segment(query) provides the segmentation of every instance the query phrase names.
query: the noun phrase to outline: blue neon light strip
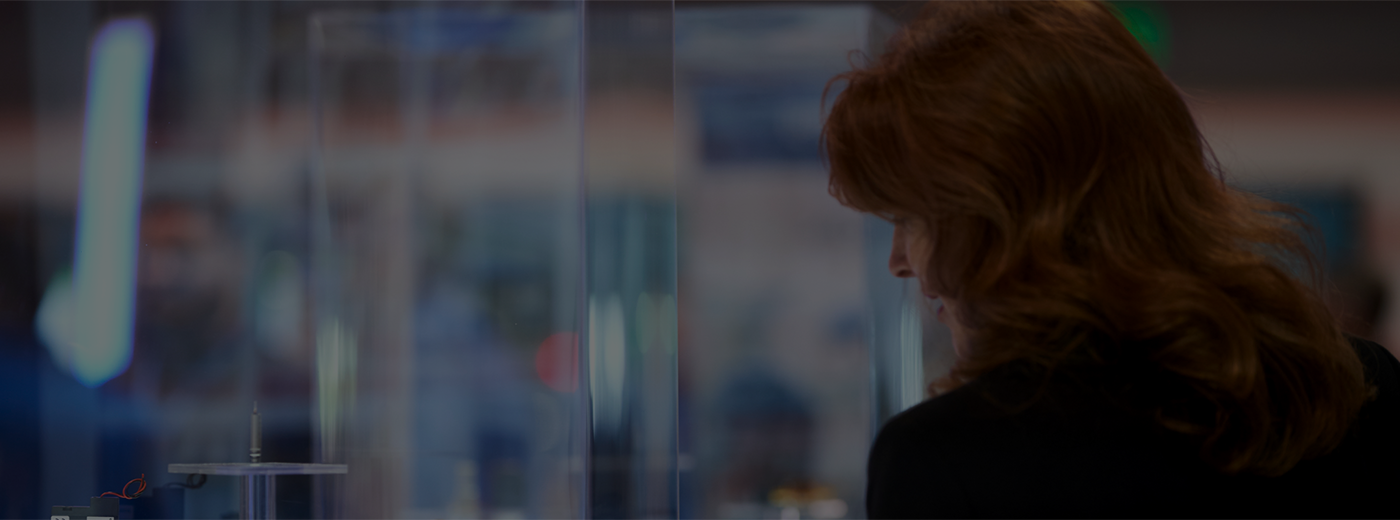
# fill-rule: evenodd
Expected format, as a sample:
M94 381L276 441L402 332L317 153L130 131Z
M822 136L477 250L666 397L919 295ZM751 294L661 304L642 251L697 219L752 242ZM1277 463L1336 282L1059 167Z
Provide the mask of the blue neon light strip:
M148 23L140 19L119 19L105 24L93 39L90 55L74 264L75 343L72 370L76 379L90 387L100 385L127 369L132 353L137 244L149 92L155 38Z

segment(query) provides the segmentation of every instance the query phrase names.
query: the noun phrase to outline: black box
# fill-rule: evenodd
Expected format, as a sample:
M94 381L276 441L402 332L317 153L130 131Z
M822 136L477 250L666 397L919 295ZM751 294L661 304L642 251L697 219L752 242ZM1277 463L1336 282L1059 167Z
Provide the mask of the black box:
M92 520L103 518L114 520L118 518L119 501L117 497L91 497L89 506L51 506L51 520Z

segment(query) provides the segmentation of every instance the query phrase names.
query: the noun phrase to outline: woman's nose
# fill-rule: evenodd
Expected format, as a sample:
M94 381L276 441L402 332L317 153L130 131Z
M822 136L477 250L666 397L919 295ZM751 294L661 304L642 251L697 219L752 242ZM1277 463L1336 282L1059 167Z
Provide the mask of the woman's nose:
M888 267L892 275L901 278L914 277L914 272L909 263L903 241L902 233L896 229L889 261Z

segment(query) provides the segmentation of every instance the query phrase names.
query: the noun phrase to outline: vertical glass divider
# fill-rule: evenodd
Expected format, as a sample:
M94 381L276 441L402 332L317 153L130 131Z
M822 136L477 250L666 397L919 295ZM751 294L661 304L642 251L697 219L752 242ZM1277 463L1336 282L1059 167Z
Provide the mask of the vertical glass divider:
M579 307L586 315L580 320L582 355L579 378L588 397L587 409L586 516L600 518L677 517L677 379L675 170L674 2L586 2L581 3L582 178L583 276Z

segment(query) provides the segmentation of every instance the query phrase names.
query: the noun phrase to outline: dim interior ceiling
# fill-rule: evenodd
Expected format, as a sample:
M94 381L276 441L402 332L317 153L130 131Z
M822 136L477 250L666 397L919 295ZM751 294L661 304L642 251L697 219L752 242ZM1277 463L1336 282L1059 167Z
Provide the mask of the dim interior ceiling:
M1163 68L1174 81L1186 88L1285 90L1385 90L1400 87L1400 31L1395 30L1395 22L1400 19L1400 2L1276 1L1219 1L1197 2L1163 1L1129 3L1155 7L1169 40L1170 59ZM913 20L923 2L877 0L872 5L902 22Z
M1157 13L1167 38L1171 57L1164 66L1175 82L1189 88L1212 88L1278 90L1392 90L1400 86L1400 32L1393 27L1400 18L1400 2L1282 1L1220 1L1196 2L1146 1L1125 4L1151 7ZM0 41L7 43L0 55L0 111L19 109L34 101L32 67L39 65L30 55L33 32L53 30L30 26L45 17L31 16L37 4L5 2L0 7ZM275 54L304 55L303 21L309 12L331 9L379 10L413 6L417 3L252 2L222 6L221 11L247 12L222 19L234 22L257 14L276 18L272 35L287 37L265 48ZM185 11L206 11L172 3L124 2L95 4L95 9L76 9L97 17L143 12L153 15L157 24L194 21ZM875 0L864 2L902 22L913 20L924 1ZM723 2L684 0L674 3L677 9L763 4L772 2ZM544 7L550 2L523 2ZM792 5L801 2L780 2L776 5Z

